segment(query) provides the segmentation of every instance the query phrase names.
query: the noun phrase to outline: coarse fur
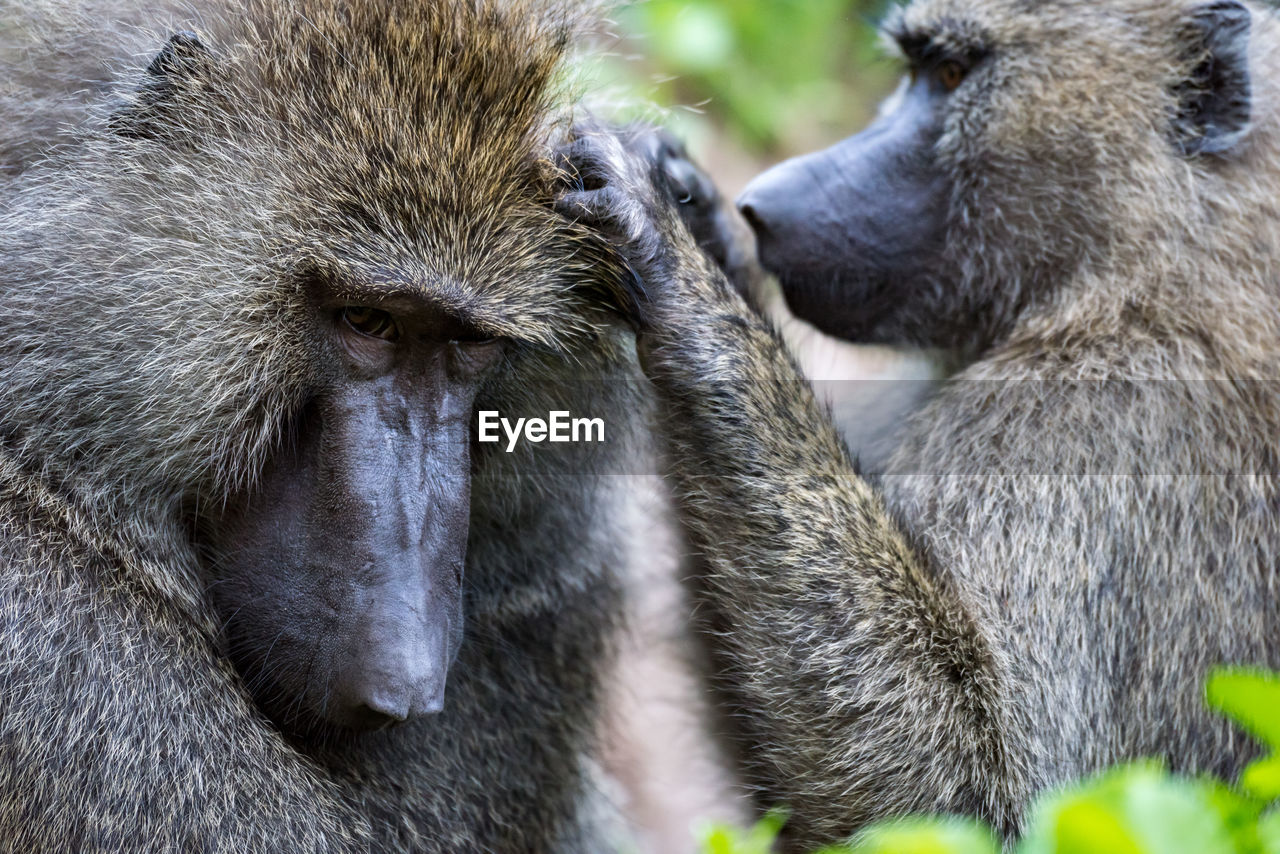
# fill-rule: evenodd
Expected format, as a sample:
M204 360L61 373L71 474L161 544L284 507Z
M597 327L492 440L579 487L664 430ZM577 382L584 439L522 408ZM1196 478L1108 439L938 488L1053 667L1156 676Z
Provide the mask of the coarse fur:
M1178 137L1179 97L1206 57L1186 45L1205 4L1182 0L918 0L890 17L888 30L902 38L976 51L984 58L952 96L935 156L951 182L947 243L954 273L898 316L915 313L895 334L961 348L969 361L908 424L882 478L864 478L774 331L748 308L684 229L648 159L607 134L586 134L568 153L601 190L567 192L561 207L608 232L646 286L642 363L660 393L681 512L706 567L694 587L760 805L789 805L789 846L798 852L844 838L874 819L919 812L978 814L1013 837L1034 794L1114 762L1154 755L1180 771L1236 775L1257 747L1203 704L1203 679L1215 663L1280 664L1280 405L1275 383L1280 371L1280 33L1273 11L1249 4L1250 126L1227 150L1200 154Z
M562 58L589 11L581 4L553 0L249 1L185 11L161 4L142 10L89 1L0 5L0 56L22 70L4 90L4 129L0 218L0 628L0 850L8 852L135 852L602 851L586 774L600 681L619 604L617 523L628 499L619 466L644 456L632 344L616 318L589 305L583 295L613 281L594 236L553 214L550 144L567 112L556 83ZM319 269L381 293L407 293L470 313L490 334L510 339L506 356L476 405L516 417L562 409L607 419L608 443L574 450L474 448L465 633L442 713L381 732L313 740L270 723L229 661L205 588L218 582L193 546L205 515L253 480L322 366L311 354L306 283ZM176 31L179 61L147 70Z

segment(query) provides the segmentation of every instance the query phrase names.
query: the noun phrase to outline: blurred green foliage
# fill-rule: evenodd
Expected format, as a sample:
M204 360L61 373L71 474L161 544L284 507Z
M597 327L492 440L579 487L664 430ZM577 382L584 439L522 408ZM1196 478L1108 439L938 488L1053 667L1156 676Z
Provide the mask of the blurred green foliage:
M751 828L743 830L723 825L712 826L703 839L704 854L769 854L773 849L773 845L786 821L786 811L776 808L767 814Z
M732 134L749 152L775 154L804 150L851 133L864 122L870 109L898 77L898 65L882 55L874 25L886 5L882 0L647 0L625 6L618 11L619 29L643 59L623 71L640 95L661 105L679 104L701 108L711 122Z
M1280 854L1280 773L1280 674L1248 669L1221 669L1211 676L1205 694L1210 705L1229 716L1268 746L1272 753L1247 767L1236 787L1208 778L1190 778L1173 775L1157 762L1142 762L1120 766L1074 786L1041 796L1028 813L1026 834L1016 846L1016 854ZM826 849L818 854L1001 854L995 834L973 821L953 818L923 818L879 824L866 830L848 847ZM783 823L776 812L747 832L717 826L706 835L705 854L767 854Z

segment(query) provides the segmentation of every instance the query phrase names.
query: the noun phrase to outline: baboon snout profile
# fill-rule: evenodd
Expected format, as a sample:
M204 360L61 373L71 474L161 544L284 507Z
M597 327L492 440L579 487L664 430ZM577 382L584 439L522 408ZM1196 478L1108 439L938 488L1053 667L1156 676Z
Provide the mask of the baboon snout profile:
M785 162L753 180L738 200L740 210L756 232L761 262L779 275L792 310L827 333L854 339L865 338L862 320L892 309L911 285L934 276L945 245L948 183L926 154L940 136L937 103L944 85L927 74L905 86L896 97L898 103L865 131L830 148Z
M470 418L478 384L501 355L503 345L403 283L398 295L354 302L327 277L315 276L308 289L318 291L316 316L327 374L317 385L254 490L233 501L227 513L207 523L204 538L219 568L213 595L225 615L233 655L267 703L278 694L289 707L344 727L373 728L443 709L445 680L462 636L462 581L470 515Z
M1002 335L1021 310L1044 298L1061 277L1082 266L1102 263L1124 228L1165 228L1194 197L1180 192L1175 165L1232 154L1249 135L1255 93L1248 62L1253 20L1247 6L1234 0L1174 3L1146 9L1073 2L1038 4L1033 8L999 0L960 4L915 2L892 13L884 26L886 40L910 71L867 129L831 147L781 163L754 179L737 202L757 234L761 262L778 275L792 310L828 333L851 341L980 349ZM1151 204L1149 192L1165 183L1170 193L1159 206Z

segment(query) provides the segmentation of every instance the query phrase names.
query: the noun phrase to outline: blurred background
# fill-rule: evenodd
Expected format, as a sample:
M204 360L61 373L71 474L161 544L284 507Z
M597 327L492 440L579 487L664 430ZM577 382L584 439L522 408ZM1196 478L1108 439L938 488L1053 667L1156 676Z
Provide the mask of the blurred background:
M876 27L888 4L881 0L648 0L622 6L613 17L615 25L603 57L589 69L588 91L608 93L609 104L630 103L635 114L662 122L679 134L732 198L760 170L784 158L823 147L860 129L901 75L899 64L881 50Z

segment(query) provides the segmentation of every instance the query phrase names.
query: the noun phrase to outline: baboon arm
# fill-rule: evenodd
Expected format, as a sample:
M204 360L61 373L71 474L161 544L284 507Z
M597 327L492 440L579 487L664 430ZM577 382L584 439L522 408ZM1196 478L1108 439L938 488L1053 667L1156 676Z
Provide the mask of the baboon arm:
M654 298L651 328L640 339L645 367L661 398L672 460L670 474L685 524L706 570L694 583L718 652L717 666L752 746L743 761L768 799L792 808L792 831L812 843L843 837L868 819L903 811L975 811L1001 822L1005 798L990 789L1003 773L1001 727L993 711L998 675L987 643L945 580L913 549L875 491L857 474L834 427L773 330L732 291L720 272L690 245L677 253L682 260L672 281Z
M253 852L352 852L369 850L363 817L352 814L335 791L254 713L208 643L190 623L123 586L113 586L111 568L77 549L61 550L45 536L0 518L6 542L0 553L0 622L6 639L0 647L0 851L39 854L59 852L203 852L233 854Z

